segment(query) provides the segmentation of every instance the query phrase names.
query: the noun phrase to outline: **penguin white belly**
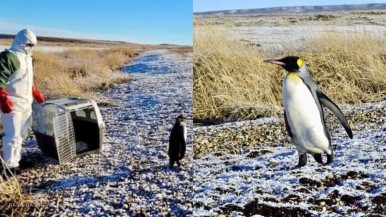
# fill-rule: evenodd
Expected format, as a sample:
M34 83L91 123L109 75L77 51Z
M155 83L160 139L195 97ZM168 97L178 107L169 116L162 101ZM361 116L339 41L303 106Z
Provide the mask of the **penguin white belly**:
M284 81L283 88L283 93L284 105L287 118L293 137L293 142L299 151L303 153L307 152L312 154L323 153L331 154L329 147L329 142L324 132L323 124L320 115L319 110L311 93L307 86L304 84L303 80L293 73L289 73Z
M183 136L184 134L184 139L186 143L187 141L187 128L185 124L183 127L184 132Z

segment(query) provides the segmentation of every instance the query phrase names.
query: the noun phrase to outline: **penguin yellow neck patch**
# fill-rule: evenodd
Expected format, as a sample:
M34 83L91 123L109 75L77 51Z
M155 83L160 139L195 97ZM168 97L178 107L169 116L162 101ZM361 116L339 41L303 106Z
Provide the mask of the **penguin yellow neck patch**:
M287 78L288 81L294 84L298 84L302 81L298 75L295 74L297 73L288 73Z
M295 74L297 73L290 72L292 73L288 73L288 77L296 79L297 78L299 77Z

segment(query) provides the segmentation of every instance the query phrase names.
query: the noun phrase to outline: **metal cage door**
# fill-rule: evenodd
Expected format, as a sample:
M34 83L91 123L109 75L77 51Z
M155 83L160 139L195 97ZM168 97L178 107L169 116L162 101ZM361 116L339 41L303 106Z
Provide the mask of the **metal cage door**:
M65 112L64 114L61 114L55 117L53 120L54 135L55 139L58 156L59 164L63 164L64 163L69 162L74 158L76 157L76 142L75 137L74 128L71 116L69 112Z

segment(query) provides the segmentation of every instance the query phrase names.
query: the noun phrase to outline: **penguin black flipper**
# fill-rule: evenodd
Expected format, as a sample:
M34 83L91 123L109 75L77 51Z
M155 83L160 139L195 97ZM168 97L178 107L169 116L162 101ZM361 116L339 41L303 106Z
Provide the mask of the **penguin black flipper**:
M284 111L284 116L286 129L288 133L291 138L293 137L293 134L292 133L287 119L285 109Z
M339 120L345 129L348 135L351 139L353 138L353 134L351 129L346 119L341 111L337 105L327 96L321 91L319 90L316 91L317 95L317 96L321 104L322 104L331 110L334 114Z

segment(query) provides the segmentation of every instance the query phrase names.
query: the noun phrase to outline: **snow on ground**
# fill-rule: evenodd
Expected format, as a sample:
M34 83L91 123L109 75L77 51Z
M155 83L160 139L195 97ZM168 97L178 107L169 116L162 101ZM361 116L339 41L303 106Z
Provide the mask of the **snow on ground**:
M134 80L128 83L116 86L100 95L114 101L117 106L109 107L100 107L106 126L104 149L101 154L95 154L76 159L73 163L62 165L47 165L28 171L19 178L24 187L28 186L35 194L43 193L49 195L48 206L42 211L43 215L85 215L91 216L110 215L133 216L143 213L150 216L168 214L183 216L192 213L192 134L191 129L193 121L188 121L188 141L187 154L181 162L183 167L170 169L168 163L167 149L169 134L177 116L182 113L187 114L188 120L192 120L192 54L180 55L161 50L157 50L142 54L129 66L122 68L124 72L131 73ZM30 153L27 157L34 154Z
M349 139L342 126L335 128L331 131L332 141L335 157L333 164L329 166L321 166L309 155L307 166L299 169L294 167L298 164L298 155L294 146L287 146L280 144L245 151L235 155L220 155L213 153L195 160L194 171L194 216L215 216L221 214L232 216L251 216L255 215L272 216L362 216L366 214L373 214L386 215L386 116L386 102L379 103L367 104L356 106L343 106L344 110L350 109L350 115L361 115L378 111L377 115L371 115L368 122L351 123L354 133L354 139ZM224 125L235 125L240 128L250 125L251 121L238 123L228 123ZM255 124L278 121L277 117L261 121L257 120ZM217 128L225 128L221 124ZM207 129L209 127L196 127ZM195 131L200 132L195 127Z
M34 51L43 52L62 52L68 49L70 49L63 46L54 46L48 45L46 46L42 45L38 45L34 50ZM6 49L9 49L11 45L11 44L9 45L0 45L0 52Z
M74 47L68 46L63 46L57 45L59 46L51 45L42 45L38 44L34 49L34 52L42 52L46 53L55 52L63 52L70 49L105 49L103 48L92 48L85 46L78 46ZM11 44L7 45L0 45L0 52L4 51L5 49L9 49L11 45Z

